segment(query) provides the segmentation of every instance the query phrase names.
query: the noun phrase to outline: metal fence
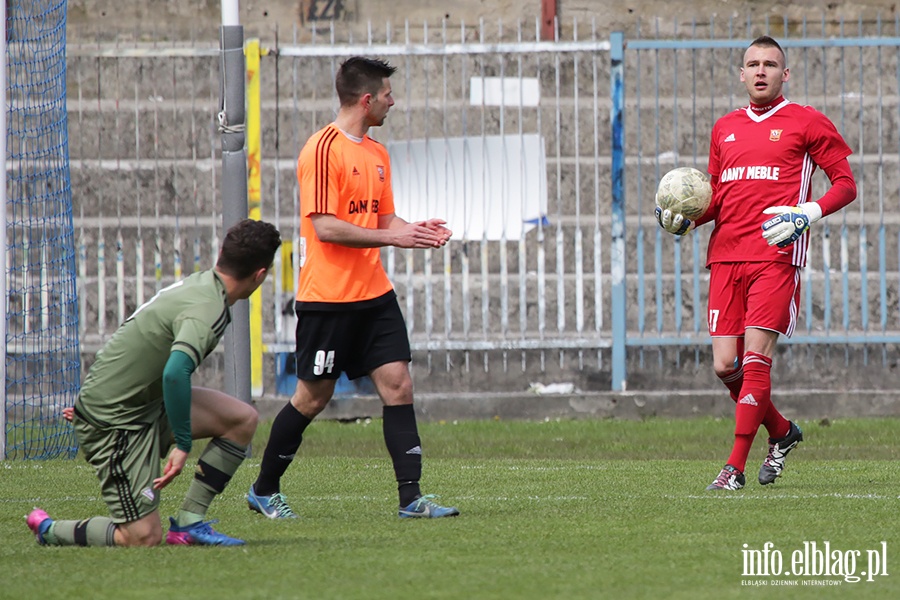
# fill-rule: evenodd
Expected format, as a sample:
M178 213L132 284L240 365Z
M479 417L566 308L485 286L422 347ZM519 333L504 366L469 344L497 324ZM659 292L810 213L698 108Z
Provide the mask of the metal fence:
M399 68L392 81L396 104L384 126L369 133L391 149L395 174L404 177L398 215L454 216L457 226L453 242L439 252L384 250L384 259L405 310L414 349L429 356L458 352L470 356L495 352L530 354L576 361L612 373L613 390L626 387L626 354L670 346L701 347L709 344L705 329L707 226L680 240L660 231L652 215L654 187L663 173L677 164L706 168L709 132L717 117L747 102L737 74L748 41L763 32L776 36L786 49L792 78L785 88L787 98L814 106L833 119L851 146L860 197L850 208L817 224L803 281L802 319L792 343L882 345L900 342L900 209L897 192L900 179L900 22L744 23L724 21L677 31L599 35L595 24L572 24L570 39L541 42L536 29L447 26L435 30L372 33L362 43L331 34L307 39L261 40L272 51L262 60L262 217L277 222L291 244L276 266L284 272L266 289L265 340L270 353L290 350L294 330L287 306L296 276L291 250L298 248L295 161L303 141L335 115L334 73L343 58L357 53L387 58ZM85 351L93 351L134 308L167 283L214 261L220 216L217 148L218 54L216 46L187 45L77 46L69 49L70 128L76 225L80 238L79 279ZM821 175L813 188L821 193L828 183ZM523 158L535 138L540 152Z

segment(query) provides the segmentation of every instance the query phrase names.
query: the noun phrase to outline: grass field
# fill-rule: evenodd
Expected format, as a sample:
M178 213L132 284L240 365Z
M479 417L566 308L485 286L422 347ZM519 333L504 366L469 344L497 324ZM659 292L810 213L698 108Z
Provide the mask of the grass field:
M748 487L736 493L705 492L730 451L731 422L704 419L629 421L469 422L421 425L425 455L424 490L461 509L460 518L435 520L398 520L391 466L382 442L380 423L316 423L308 430L300 455L283 482L283 490L302 519L288 522L269 521L247 510L243 495L256 474L268 427L262 426L255 442L255 456L246 462L210 512L222 531L247 540L246 547L118 549L38 547L22 517L36 504L60 519L105 514L93 474L83 461L0 462L0 598L149 598L236 599L323 598L348 599L505 598L744 598L789 594L793 597L900 598L900 534L897 527L900 421L890 419L801 422L807 440L790 458L786 475L773 486L758 486L755 473L766 451L760 434L748 465ZM865 572L870 549L887 563L872 580L849 583L839 576L744 577L745 550L760 550L770 541L769 564L780 554L786 572L807 543L829 544L831 557L844 571ZM162 514L175 514L190 478L186 472L163 493Z

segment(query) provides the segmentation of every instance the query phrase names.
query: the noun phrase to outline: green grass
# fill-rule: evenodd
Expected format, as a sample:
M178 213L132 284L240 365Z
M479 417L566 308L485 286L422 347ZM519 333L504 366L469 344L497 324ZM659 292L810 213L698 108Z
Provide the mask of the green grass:
M727 457L731 441L729 421L695 420L505 422L499 421L422 424L421 431L426 454L423 489L462 509L460 518L429 521L399 520L396 515L393 473L382 442L380 422L343 424L323 421L309 428L299 457L283 482L283 490L302 519L288 522L272 522L248 511L242 495L256 475L267 429L262 427L254 444L256 457L248 460L210 511L224 532L247 540L246 547L119 549L38 547L24 525L23 516L36 504L58 518L80 518L105 513L93 474L83 461L0 462L0 598L321 598L350 599L453 598L710 598L761 597L784 593L800 597L881 598L900 597L900 572L895 558L900 542L896 526L900 421L888 419L801 423L807 440L791 457L788 471L776 485L761 487L754 478L765 450L760 434L748 466L748 488L735 493L711 493L704 490ZM742 586L742 546L760 550L768 540L781 552L789 569L792 551L803 549L803 542L830 543L832 550L863 552L856 571L865 570L866 551L887 544L887 577L830 587L771 587L775 577L756 578L768 587ZM186 472L163 492L162 514L175 514L190 478ZM793 581L842 578L790 577Z

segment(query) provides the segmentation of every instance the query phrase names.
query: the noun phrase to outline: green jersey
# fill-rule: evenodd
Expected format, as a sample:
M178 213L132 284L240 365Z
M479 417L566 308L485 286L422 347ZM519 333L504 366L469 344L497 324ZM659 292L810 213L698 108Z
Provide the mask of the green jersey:
M125 429L138 428L157 421L164 410L162 387L163 371L171 353L176 350L188 355L196 368L217 345L231 319L224 284L212 269L190 276L165 288L136 310L119 328L98 353L82 386L79 396L80 409L93 421L108 427Z

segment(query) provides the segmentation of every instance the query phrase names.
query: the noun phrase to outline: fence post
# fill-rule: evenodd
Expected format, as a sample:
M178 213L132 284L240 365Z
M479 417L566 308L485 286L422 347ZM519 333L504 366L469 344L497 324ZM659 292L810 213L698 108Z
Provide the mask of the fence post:
M248 218L256 220L261 220L261 112L260 67L261 57L268 55L268 50L261 47L259 38L250 38L245 43L246 95L246 132L248 192ZM261 397L264 391L263 372L262 291L261 286L249 297L249 331L251 396L255 398Z
M626 391L626 276L625 253L624 128L624 32L612 32L610 36L611 86L610 90L611 100L611 194L612 198L611 215L611 234L612 238L610 255L612 328L612 391Z
M221 109L218 115L222 146L222 171L221 182L223 231L248 216L248 203L247 156L245 146L245 68L243 28L239 23L238 0L222 1L222 26L220 30L221 57ZM232 306L232 323L223 340L225 375L224 385L226 393L246 402L251 403L249 302L242 300Z

